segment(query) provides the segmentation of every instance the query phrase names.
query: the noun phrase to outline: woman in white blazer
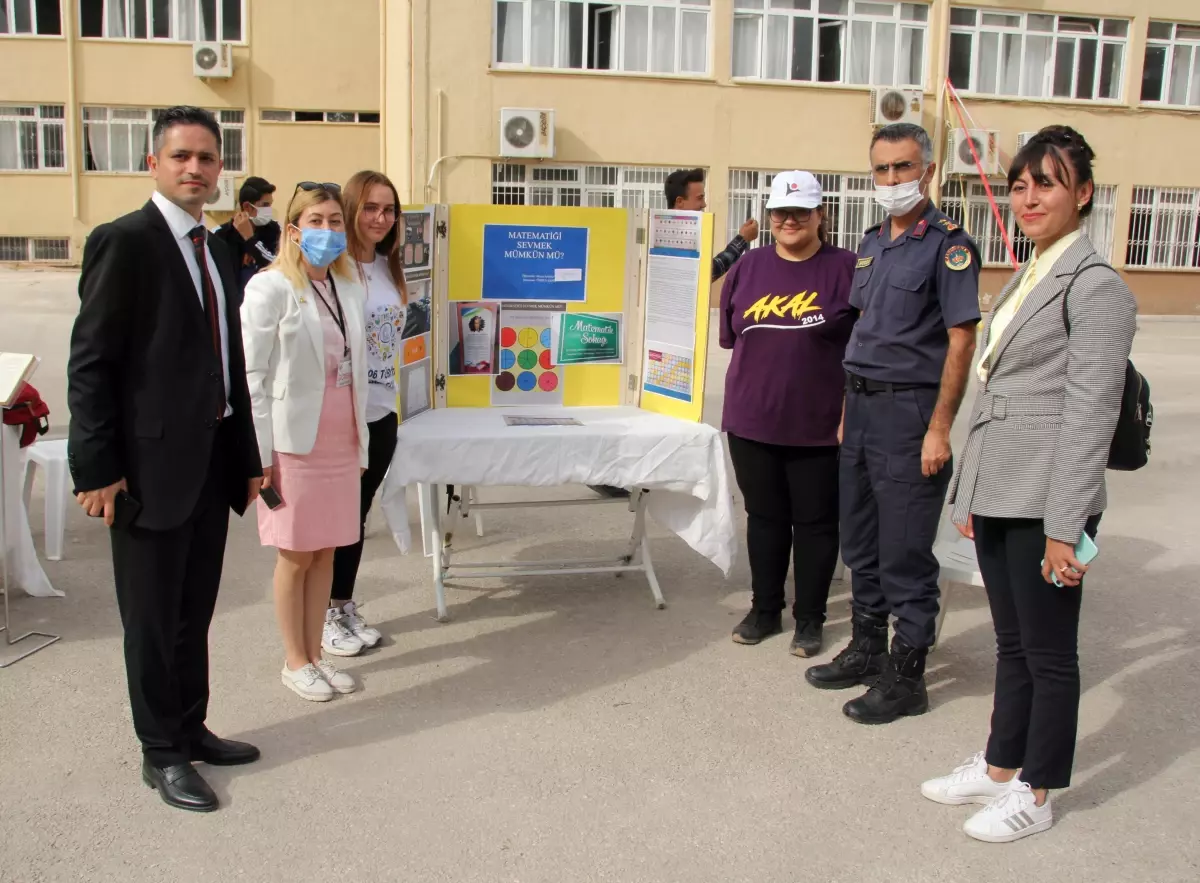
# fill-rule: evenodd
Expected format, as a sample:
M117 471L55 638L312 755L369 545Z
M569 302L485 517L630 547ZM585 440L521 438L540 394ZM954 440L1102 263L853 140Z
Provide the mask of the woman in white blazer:
M1036 250L1010 282L989 316L980 346L979 389L967 442L950 490L954 520L965 537L973 538L996 632L997 662L991 730L986 748L945 776L925 782L921 790L928 799L947 804L985 803L964 825L966 835L988 842L1009 842L1048 829L1053 821L1049 791L1070 785L1076 737L1080 691L1078 636L1085 565L1075 553L1082 536L1094 537L1106 500L1104 474L1120 410L1126 366L1136 326L1136 300L1124 281L1096 252L1080 228L1093 200L1092 150L1078 132L1062 125L1042 129L1013 159L1008 178L1013 215Z
M355 680L321 657L322 632L328 617L335 548L355 542L359 528L359 477L368 464L366 415L367 381L363 284L345 254L344 210L338 185L306 182L299 184L286 212L286 225L276 263L249 281L241 310L243 337L253 418L264 470L266 497L260 498L258 513L261 543L278 548L274 580L276 613L284 644L283 684L310 701L328 701L337 693L354 692Z

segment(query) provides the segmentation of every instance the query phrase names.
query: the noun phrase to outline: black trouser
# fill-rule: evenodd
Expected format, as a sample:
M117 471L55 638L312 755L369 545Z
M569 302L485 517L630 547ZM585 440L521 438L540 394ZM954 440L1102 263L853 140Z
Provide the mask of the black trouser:
M361 477L360 507L360 539L352 545L339 547L335 550L331 599L342 601L351 601L363 550L366 520L375 495L381 485L388 470L397 442L398 416L393 412L378 420L368 424L368 467Z
M940 569L933 549L954 464L949 461L932 477L922 475L922 445L938 395L937 386L868 392L849 389L846 397L843 441L840 460L840 491L842 559L852 573L852 605L855 611L885 621L891 613L896 617L895 635L910 647L923 650L933 644L940 594L938 584Z
M1046 538L1042 520L981 517L973 516L977 562L987 590L997 641L997 663L991 732L986 751L987 762L1003 769L1022 769L1021 779L1033 788L1064 789L1070 782L1076 740L1080 689L1077 637L1083 585L1061 588L1045 582L1041 574ZM1085 531L1094 538L1101 516L1089 518Z
M795 588L794 618L824 623L829 592L838 554L838 448L834 446L805 447L773 445L742 438L730 433L728 437L731 457L748 516L747 545L752 578L753 608L779 612L786 606L785 583L791 558Z
M191 516L179 527L163 531L140 528L110 529L117 600L124 631L124 650L129 693L135 730L148 761L160 767L189 761L191 743L204 735L209 695L208 670L208 633L218 593L229 522L229 483L225 472L222 440L218 434L206 481Z

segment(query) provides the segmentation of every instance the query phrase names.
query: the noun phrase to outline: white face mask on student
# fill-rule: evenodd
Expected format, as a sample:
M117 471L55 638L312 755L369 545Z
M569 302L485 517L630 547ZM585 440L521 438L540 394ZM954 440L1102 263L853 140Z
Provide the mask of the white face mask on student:
M260 206L256 208L256 216L250 219L254 226L264 226L270 223L273 219L273 211L271 206Z
M917 207L925 197L921 190L921 183L924 178L924 173L920 179L892 186L887 186L876 183L874 195L876 201L891 217L904 216Z

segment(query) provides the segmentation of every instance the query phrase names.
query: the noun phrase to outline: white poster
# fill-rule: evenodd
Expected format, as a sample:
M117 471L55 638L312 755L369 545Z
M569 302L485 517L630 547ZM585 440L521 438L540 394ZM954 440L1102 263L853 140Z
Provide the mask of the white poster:
M552 348L553 327L557 316L565 312L565 303L520 302L502 302L500 311L499 356L499 373L492 378L491 405L561 405L563 400L563 368L554 364Z

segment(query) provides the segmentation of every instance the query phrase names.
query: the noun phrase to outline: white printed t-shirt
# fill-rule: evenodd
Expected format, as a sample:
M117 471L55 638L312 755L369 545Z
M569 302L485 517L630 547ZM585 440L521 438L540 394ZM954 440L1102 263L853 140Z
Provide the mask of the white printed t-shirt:
M405 321L405 310L398 290L392 281L384 255L377 255L373 263L360 265L365 279L367 296L365 313L366 325L368 390L366 420L373 423L396 411L396 373L402 332Z

